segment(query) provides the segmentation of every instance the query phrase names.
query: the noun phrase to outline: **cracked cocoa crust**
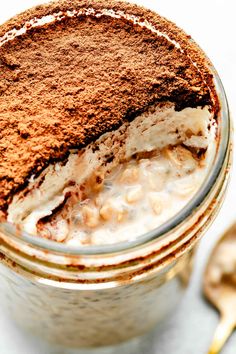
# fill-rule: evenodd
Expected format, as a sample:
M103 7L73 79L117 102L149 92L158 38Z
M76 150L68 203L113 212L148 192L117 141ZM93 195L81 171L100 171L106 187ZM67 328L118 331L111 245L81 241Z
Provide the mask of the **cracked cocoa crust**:
M29 20L68 10L77 10L90 7L98 11L104 9L121 10L128 14L147 20L161 32L166 34L181 45L183 53L166 39L158 36L147 29L127 20L108 17L82 16L67 19L28 30L25 34L5 43L0 49L0 182L0 211L5 212L15 193L27 185L29 176L38 175L49 164L67 157L70 149L83 147L106 132L117 128L127 120L131 120L154 104L174 103L177 110L185 108L209 105L217 113L218 103L211 74L208 69L209 64L203 53L190 39L187 35L172 23L150 11L138 6L116 1L95 0L67 1L54 2L33 8L17 16L0 26L0 37L14 28L19 29ZM191 60L196 63L198 69L192 64Z

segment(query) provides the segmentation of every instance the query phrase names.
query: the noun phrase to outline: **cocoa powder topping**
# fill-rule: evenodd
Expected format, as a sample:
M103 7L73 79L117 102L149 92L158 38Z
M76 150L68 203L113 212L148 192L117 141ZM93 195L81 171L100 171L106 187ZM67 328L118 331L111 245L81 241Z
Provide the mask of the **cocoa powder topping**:
M72 148L80 148L97 139L101 134L117 128L127 120L131 120L154 104L172 102L178 110L188 107L213 106L214 89L211 75L208 70L206 61L199 48L189 41L188 37L174 25L152 12L136 6L114 1L97 1L60 1L37 7L17 16L0 27L0 37L13 28L20 29L26 21L62 11L92 8L97 12L105 8L123 11L147 20L160 31L165 33L181 45L181 50L165 38L157 35L150 30L124 18L113 18L109 16L81 15L73 17L66 16L60 21L28 29L25 33L3 44L0 49L0 210L5 211L14 194L28 184L29 176L37 175L49 164L66 158Z

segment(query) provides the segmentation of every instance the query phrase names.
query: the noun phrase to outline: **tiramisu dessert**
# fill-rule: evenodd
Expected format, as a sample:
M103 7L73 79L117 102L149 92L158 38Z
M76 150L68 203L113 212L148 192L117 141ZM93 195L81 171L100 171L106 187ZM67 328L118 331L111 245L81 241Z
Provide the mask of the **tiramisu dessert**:
M0 203L1 219L12 223L29 234L76 246L83 245L115 243L136 238L143 234L156 228L176 214L188 203L198 190L207 174L214 149L217 132L217 121L218 103L212 76L208 67L208 63L198 47L176 26L153 12L123 2L99 0L83 0L79 1L58 1L30 10L0 27Z

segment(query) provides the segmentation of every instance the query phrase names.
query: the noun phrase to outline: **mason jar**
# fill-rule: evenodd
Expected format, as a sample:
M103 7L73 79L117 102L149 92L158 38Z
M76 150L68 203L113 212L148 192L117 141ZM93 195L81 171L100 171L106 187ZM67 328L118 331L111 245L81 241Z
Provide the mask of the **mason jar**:
M137 239L112 245L96 246L87 246L74 248L48 240L21 233L13 225L6 223L0 224L0 301L16 322L33 333L51 342L72 347L93 347L115 344L143 334L170 315L182 297L190 276L193 253L200 239L214 219L223 201L228 182L231 159L231 125L227 102L222 85L213 68L220 104L218 123L217 151L208 174L199 190L185 208L163 225Z

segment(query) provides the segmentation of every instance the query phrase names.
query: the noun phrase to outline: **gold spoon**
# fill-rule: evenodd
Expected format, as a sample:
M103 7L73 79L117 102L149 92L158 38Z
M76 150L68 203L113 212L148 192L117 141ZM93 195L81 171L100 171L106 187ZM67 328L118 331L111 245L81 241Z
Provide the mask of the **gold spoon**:
M205 297L217 308L220 313L221 319L214 336L213 341L208 354L218 354L236 327L236 222L224 234L215 247L210 258L205 272L203 288Z

